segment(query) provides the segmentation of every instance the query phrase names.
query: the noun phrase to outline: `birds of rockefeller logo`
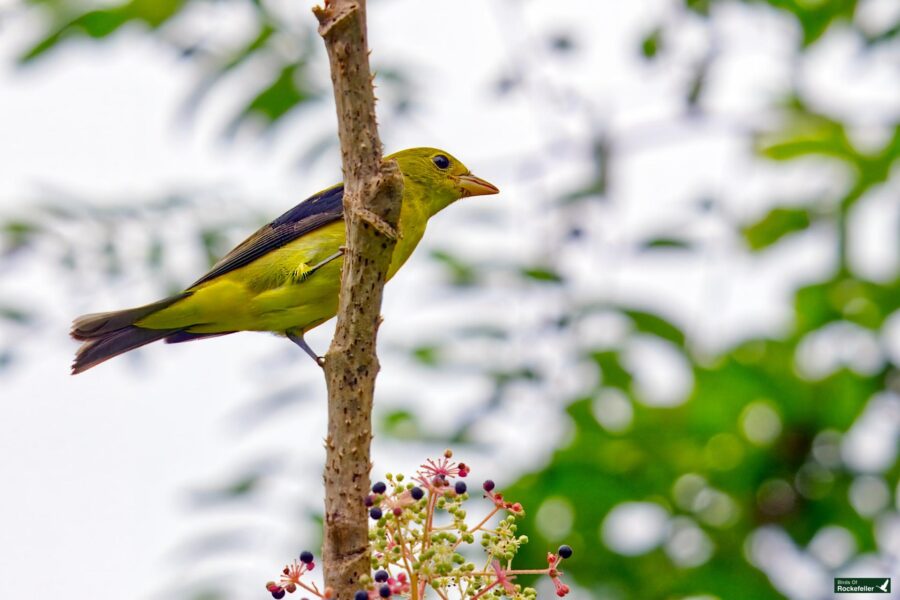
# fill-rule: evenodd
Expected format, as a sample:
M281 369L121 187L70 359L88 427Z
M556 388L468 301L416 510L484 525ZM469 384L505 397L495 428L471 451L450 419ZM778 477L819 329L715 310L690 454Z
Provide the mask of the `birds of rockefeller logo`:
M891 593L891 578L834 578L834 593Z

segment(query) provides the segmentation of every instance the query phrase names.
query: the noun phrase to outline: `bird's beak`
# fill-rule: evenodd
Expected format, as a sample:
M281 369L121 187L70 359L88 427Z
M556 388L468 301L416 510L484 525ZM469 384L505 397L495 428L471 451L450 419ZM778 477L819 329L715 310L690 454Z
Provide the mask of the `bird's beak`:
M459 185L464 191L465 197L483 195L490 195L499 193L499 189L492 184L478 177L471 174L458 176Z

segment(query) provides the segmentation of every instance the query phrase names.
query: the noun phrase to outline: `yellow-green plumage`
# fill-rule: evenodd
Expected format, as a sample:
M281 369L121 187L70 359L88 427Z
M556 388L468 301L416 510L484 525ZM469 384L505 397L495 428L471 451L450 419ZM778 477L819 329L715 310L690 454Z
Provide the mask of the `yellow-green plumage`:
M147 306L115 312L86 315L75 320L71 336L85 342L76 355L72 372L79 373L114 356L159 339L175 342L238 331L269 331L289 334L293 339L334 316L337 308L342 260L338 254L345 241L345 227L341 210L342 186L335 186L317 194L258 231L227 255L206 275L180 295ZM429 218L456 200L465 196L497 193L494 186L472 175L464 165L445 152L431 148L416 148L399 152L385 159L396 159L405 181L398 229L399 237L393 253L388 279L405 263L423 236Z
M311 277L304 281L303 274L315 265L337 252L345 241L345 228L342 220L316 230L283 247L269 253L249 264L189 290L193 292L191 296L135 322L137 326L155 329L187 328L188 332L201 333L253 330L260 331L284 331L328 318L335 314L342 259L337 259L325 265Z

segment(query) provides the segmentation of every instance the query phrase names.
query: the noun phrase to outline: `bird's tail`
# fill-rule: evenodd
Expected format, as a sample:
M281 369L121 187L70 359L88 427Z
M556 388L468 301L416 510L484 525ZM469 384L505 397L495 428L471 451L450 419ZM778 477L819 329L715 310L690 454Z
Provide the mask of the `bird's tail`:
M85 315L75 319L70 334L74 339L84 342L77 351L72 366L72 374L78 374L116 356L179 332L179 329L147 329L136 326L135 322L186 297L182 294L151 304L140 307L118 311Z
M145 329L135 326L129 326L116 331L86 340L77 351L72 366L72 375L77 374L85 371L109 359L152 342L162 339L178 330L161 330Z

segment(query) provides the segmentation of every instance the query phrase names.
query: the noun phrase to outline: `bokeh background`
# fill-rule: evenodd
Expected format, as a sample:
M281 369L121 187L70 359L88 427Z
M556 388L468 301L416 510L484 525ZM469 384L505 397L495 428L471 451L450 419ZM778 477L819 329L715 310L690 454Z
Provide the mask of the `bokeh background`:
M538 566L563 541L576 549L565 569L576 599L831 598L832 576L900 577L900 246L900 4L896 0L370 1L369 17L382 135L388 151L419 145L444 147L502 190L501 196L464 200L436 218L415 257L388 287L381 330L374 473L408 471L446 447L526 507L528 544L517 564ZM175 346L154 345L72 379L67 368L76 345L65 337L72 316L143 303L184 286L254 228L341 176L327 62L307 0L3 0L0 11L0 597L245 599L266 597L263 584L303 548L318 548L325 411L322 375L296 347L270 335L246 334ZM327 348L331 324L308 337L314 348Z

